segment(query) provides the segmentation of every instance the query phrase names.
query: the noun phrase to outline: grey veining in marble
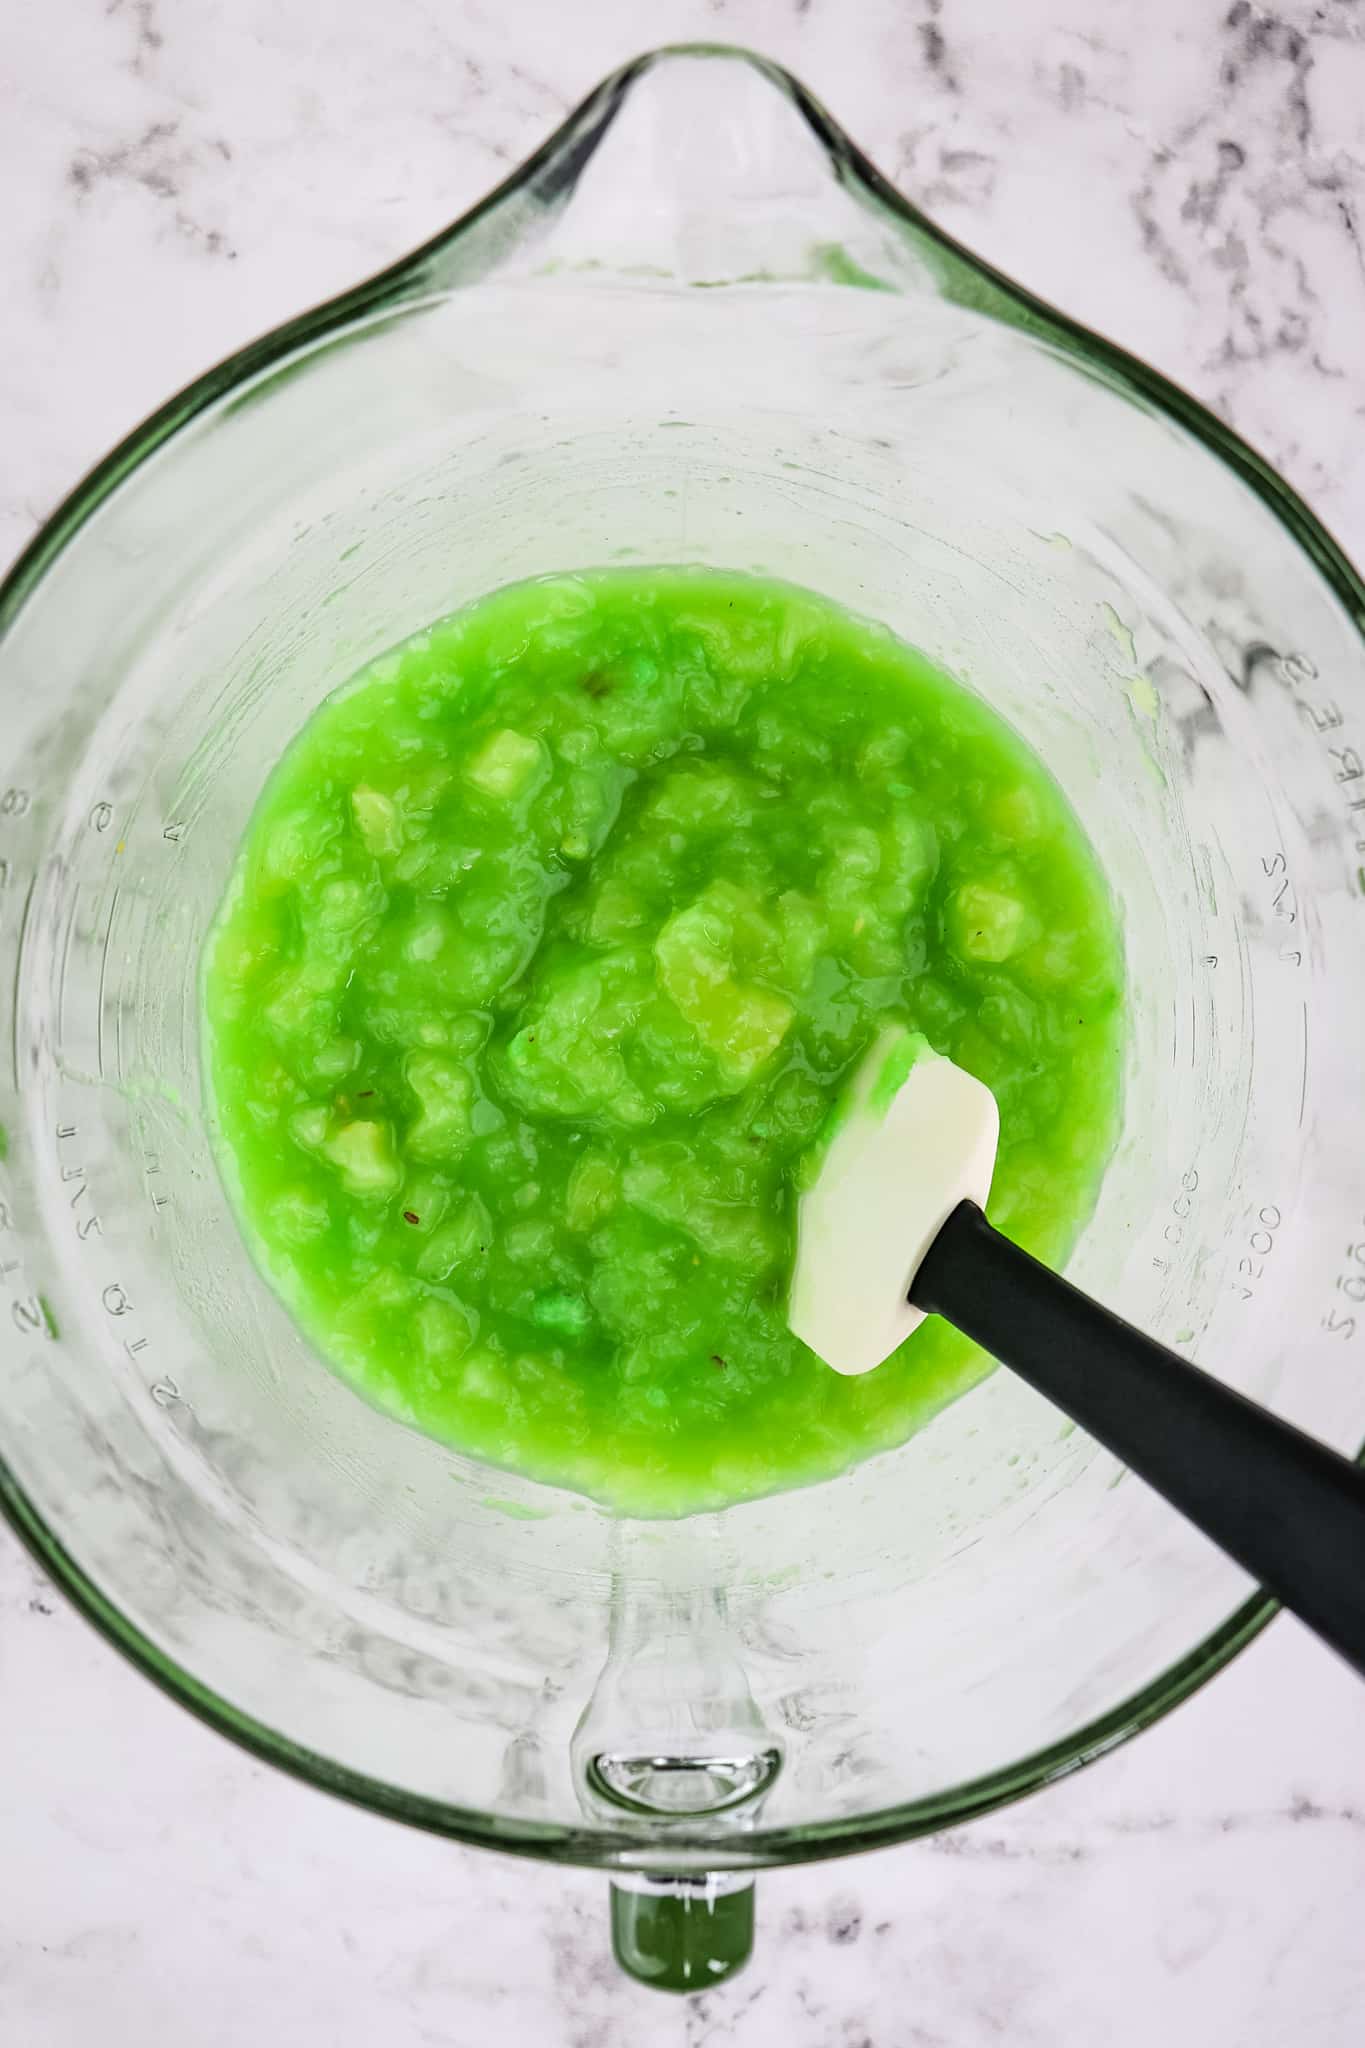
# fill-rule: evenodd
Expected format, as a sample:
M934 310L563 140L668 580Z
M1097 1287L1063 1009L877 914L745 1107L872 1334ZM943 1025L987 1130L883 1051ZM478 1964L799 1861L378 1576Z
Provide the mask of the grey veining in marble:
M1196 390L1287 470L1359 559L1365 544L1365 0L1298 0L1270 11L1238 0L809 0L519 0L495 9L471 0L335 0L57 0L0 11L0 556L16 551L83 468L175 387L249 337L404 251L480 195L611 66L647 42L699 36L752 43L795 68L892 177L988 258ZM1365 1692L1299 1631L1283 1621L1206 1693L1132 1747L1034 1801L920 1846L763 1879L758 1959L731 1988L674 2005L619 1979L607 1957L602 1880L459 1851L333 1804L240 1756L151 1691L71 1615L7 1536L0 1539L0 2039L8 2048L243 2047L262 2039L303 2048L470 2048L493 2037L568 2048L722 2048L1146 2048L1153 2040L1220 2048L1353 2048L1365 2026Z

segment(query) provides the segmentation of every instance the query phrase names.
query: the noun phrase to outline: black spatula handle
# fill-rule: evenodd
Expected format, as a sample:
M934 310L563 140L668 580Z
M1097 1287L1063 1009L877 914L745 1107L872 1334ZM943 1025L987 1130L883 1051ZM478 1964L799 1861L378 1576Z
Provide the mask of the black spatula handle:
M1127 1464L1365 1675L1365 1470L1217 1381L1099 1305L997 1232L975 1204L965 1200L953 1211L920 1265L909 1294L915 1306L944 1317L1045 1395Z

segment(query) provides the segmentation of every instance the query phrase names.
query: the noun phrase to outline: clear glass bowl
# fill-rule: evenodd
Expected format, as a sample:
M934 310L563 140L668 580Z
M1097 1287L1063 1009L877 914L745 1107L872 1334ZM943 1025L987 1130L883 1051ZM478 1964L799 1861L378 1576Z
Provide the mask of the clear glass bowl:
M201 1108L196 965L235 845L269 765L318 701L374 652L511 577L623 560L707 563L784 575L886 621L992 699L1053 766L1097 846L1123 906L1132 1004L1124 1137L1071 1271L1119 1311L1342 1448L1365 1435L1365 1094L1359 1078L1365 966L1365 588L1284 482L1193 401L978 263L893 192L793 79L745 53L698 48L647 55L606 81L515 178L424 250L203 377L105 461L43 530L0 592L0 931L3 935L0 1484L8 1514L54 1577L146 1674L250 1750L377 1811L474 1843L612 1870L617 1953L636 1974L668 1986L715 1982L748 1952L755 1867L882 1844L956 1823L1070 1770L1140 1729L1222 1665L1272 1610L1236 1569L1042 1401L1001 1373L901 1449L823 1486L679 1523L634 1523L465 1459L376 1413L312 1355L247 1259L214 1170Z

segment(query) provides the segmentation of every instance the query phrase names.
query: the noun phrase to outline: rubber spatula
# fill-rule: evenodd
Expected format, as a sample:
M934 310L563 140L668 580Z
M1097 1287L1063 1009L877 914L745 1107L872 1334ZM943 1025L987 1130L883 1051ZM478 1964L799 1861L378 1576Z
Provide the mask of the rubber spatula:
M1365 1675L1365 1470L1232 1390L1095 1302L995 1230L984 1215L998 1139L998 1110L989 1089L905 1029L892 1028L877 1039L847 1090L813 1181L799 1197L797 1255L789 1304L789 1326L827 1364L845 1375L873 1370L929 1314L940 1315L1029 1382L1129 1466Z

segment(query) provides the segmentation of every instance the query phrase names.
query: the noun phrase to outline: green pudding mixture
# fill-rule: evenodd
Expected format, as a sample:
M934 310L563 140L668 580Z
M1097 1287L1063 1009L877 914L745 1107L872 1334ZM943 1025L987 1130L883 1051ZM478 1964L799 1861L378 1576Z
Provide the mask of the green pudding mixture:
M1063 1260L1090 1208L1118 1130L1122 952L1110 894L1076 818L1042 764L988 707L884 630L796 587L734 574L654 568L545 578L500 590L375 661L312 716L276 768L250 822L203 964L209 1089L222 1169L256 1260L320 1352L378 1405L464 1451L640 1515L681 1514L820 1479L903 1440L989 1370L989 1360L934 1318L872 1375L841 1379L792 1336L785 1322L798 1185L841 1088L881 1024L901 1019L994 1089L1002 1118L991 1218L1041 1258Z

